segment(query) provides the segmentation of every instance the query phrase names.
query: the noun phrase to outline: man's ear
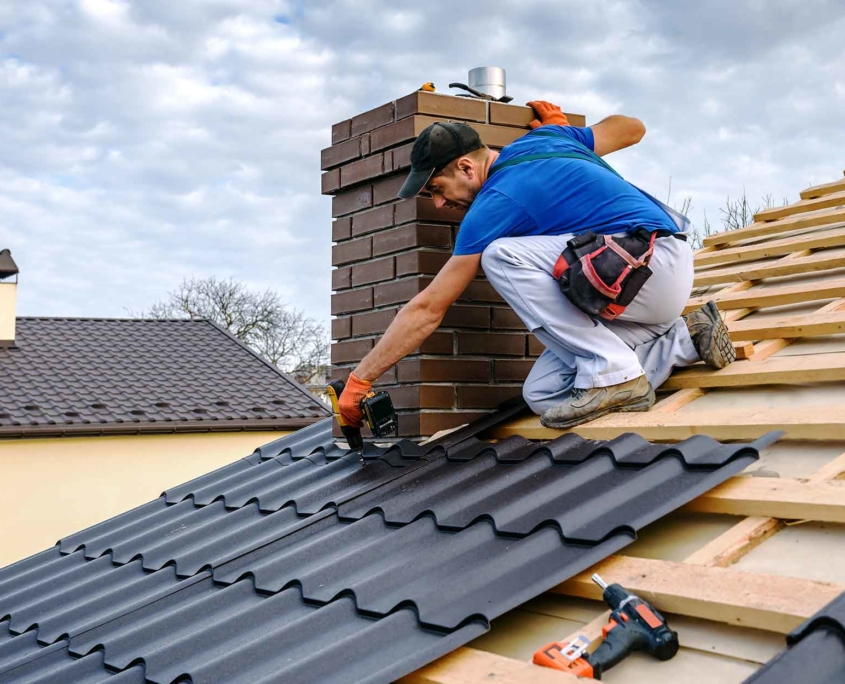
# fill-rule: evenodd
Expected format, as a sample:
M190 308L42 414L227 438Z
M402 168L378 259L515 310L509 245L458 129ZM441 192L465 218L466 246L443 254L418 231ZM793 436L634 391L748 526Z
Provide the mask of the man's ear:
M475 164L471 158L467 157L463 157L458 160L457 165L459 171L468 178L472 178L478 175Z

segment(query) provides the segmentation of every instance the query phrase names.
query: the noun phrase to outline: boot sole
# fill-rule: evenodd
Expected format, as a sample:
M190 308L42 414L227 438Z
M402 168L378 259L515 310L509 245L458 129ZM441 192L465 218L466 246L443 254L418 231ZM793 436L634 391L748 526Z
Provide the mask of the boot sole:
M706 353L702 358L707 366L716 370L720 370L736 360L736 351L731 340L727 328L722 320L715 302L711 300L705 305L714 319L714 328L711 333L711 340Z
M567 421L545 422L541 419L541 423L544 427L556 429L564 429L576 426L599 418L613 412L643 412L648 410L656 401L654 390L651 387L647 395L628 403L607 407L587 415Z

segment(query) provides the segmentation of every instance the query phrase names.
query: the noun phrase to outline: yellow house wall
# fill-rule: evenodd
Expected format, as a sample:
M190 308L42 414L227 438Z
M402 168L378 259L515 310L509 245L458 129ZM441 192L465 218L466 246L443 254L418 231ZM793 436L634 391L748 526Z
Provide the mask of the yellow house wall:
M0 568L50 547L59 539L154 499L166 489L190 480L248 455L256 448L289 433L267 432L81 437L46 439L0 440Z

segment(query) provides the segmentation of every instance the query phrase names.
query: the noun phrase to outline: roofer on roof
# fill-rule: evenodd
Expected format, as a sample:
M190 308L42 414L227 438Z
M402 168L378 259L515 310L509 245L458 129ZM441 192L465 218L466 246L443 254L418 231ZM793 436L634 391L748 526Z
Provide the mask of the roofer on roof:
M726 328L712 302L681 319L693 283L693 255L682 231L688 220L621 178L601 157L640 142L646 129L638 119L615 115L589 127L572 127L558 107L544 102L530 102L540 118L531 123L533 130L498 152L485 147L476 131L464 123L434 123L420 134L411 152L412 169L398 196L406 199L428 191L436 206L466 210L451 257L428 287L402 308L381 339L350 376L339 404L344 420L352 425L361 425L360 400L384 372L417 347L438 327L446 312L476 276L480 264L489 281L545 348L523 385L524 399L546 427L568 428L613 411L645 411L655 402L654 388L666 380L675 366L686 366L701 360L715 369L734 361L735 353Z

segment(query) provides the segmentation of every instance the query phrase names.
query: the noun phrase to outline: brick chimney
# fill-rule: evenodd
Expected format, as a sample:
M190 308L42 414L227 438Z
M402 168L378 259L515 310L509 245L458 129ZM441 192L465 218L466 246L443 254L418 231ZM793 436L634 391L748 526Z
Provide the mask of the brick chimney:
M16 330L16 302L18 269L8 249L3 249L0 253L0 347L14 346Z
M454 210L436 209L430 199L397 200L396 194L407 174L414 140L424 128L436 121L463 120L474 127L488 146L499 149L526 133L534 116L531 108L419 91L341 122L332 127L332 146L322 150L322 193L332 195L333 238L332 270L332 378L345 378L372 347L400 308L428 284L450 256L462 214ZM499 403L521 393L521 385L542 347L480 273L458 302L450 308L440 328L418 349L391 369L378 381L381 388L388 390L399 413L399 437L421 437L467 422L495 408ZM582 115L567 114L571 125L585 125Z

